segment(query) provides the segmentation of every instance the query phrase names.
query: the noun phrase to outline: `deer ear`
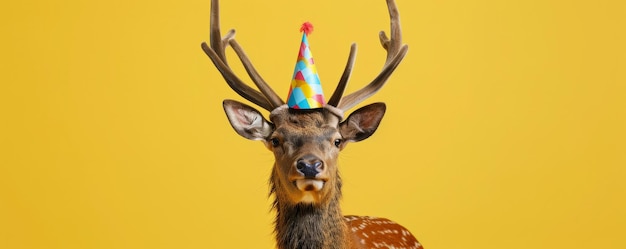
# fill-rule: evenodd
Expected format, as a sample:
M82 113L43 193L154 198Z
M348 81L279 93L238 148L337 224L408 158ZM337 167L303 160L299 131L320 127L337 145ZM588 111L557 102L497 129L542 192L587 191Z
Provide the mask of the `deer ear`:
M365 139L371 136L375 132L383 117L387 106L383 103L374 103L369 105L362 107L350 114L348 118L341 123L339 129L342 136L346 141L352 141L357 142Z
M261 113L252 107L234 100L223 100L223 106L226 114L231 125L237 133L245 138L252 140L263 140L271 135L273 125L264 118Z

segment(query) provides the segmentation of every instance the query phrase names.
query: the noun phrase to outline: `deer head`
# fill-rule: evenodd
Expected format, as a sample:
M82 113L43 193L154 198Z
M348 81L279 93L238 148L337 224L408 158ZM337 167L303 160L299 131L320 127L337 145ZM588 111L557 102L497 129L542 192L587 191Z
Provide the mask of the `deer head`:
M346 66L335 91L324 108L309 110L293 110L286 107L285 103L263 79L256 70L239 44L235 41L235 31L231 30L222 38L219 23L219 1L213 0L211 6L210 46L202 42L202 48L233 90L249 101L271 112L268 120L258 111L252 107L234 100L224 100L223 106L231 125L239 135L251 140L261 140L274 154L276 159L272 177L277 197L293 203L322 203L330 198L340 186L339 176L337 170L337 158L340 152L348 143L364 140L375 132L385 112L385 103L371 104L358 109L343 120L343 112L355 106L381 89L387 80L406 54L408 47L401 43L401 31L397 8L393 0L387 0L391 23L391 39L382 30L379 35L382 46L387 52L386 61L379 75L363 88L342 98L353 67L357 48L356 44L352 44ZM251 88L238 78L228 64L225 55L225 50L229 45L233 48L250 77L259 90Z
M325 209L322 219L330 217L339 225L320 224L328 228L319 230L328 233L337 230L336 237L345 235L346 226L340 213L337 203L341 195L341 182L337 165L338 156L348 143L361 141L371 136L377 129L384 115L386 107L384 103L375 103L359 108L344 119L344 112L360 103L381 89L406 54L408 47L402 43L400 23L396 3L392 0L387 0L391 23L390 39L382 30L379 36L382 46L387 52L385 63L381 71L371 82L361 89L345 96L343 94L350 76L356 55L357 45L352 44L344 71L334 92L326 105L322 108L306 110L289 109L285 103L260 76L234 37L236 31L230 30L222 37L219 24L219 4L217 0L213 0L211 6L210 46L202 42L202 48L214 64L230 87L242 97L270 112L269 121L255 108L234 100L224 100L223 106L231 125L238 134L247 139L261 141L274 155L275 161L271 177L272 192L275 196L275 207L278 211L277 230L279 240L289 240L287 236L281 236L282 218L285 210L295 207L321 207ZM253 89L236 76L226 60L225 50L228 46L232 47L251 79L259 90ZM322 245L293 248L331 248ZM305 229L302 231L313 231L316 229ZM310 222L315 225L320 222Z
M337 164L338 153L349 143L364 140L375 132L385 112L385 105L381 103L372 104L361 108L352 113L345 121L340 122L341 117L337 115L337 110L326 108L315 110L293 110L285 107L272 110L269 122L254 108L233 100L225 100L224 108L231 124L238 134L248 139L263 141L266 147L273 152L276 160L272 176L276 189L277 198L294 204L302 202L307 203L327 203L330 197L335 196L340 186Z

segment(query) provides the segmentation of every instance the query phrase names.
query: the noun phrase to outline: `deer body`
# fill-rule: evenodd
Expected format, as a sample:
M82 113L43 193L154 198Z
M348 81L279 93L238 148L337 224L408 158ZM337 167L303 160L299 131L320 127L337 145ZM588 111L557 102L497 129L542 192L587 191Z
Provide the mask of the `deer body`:
M223 106L230 124L238 134L247 139L261 141L274 154L275 160L270 179L270 191L274 198L273 208L276 212L275 231L278 249L345 249L368 248L422 248L420 244L407 229L387 219L362 216L343 216L340 207L342 181L338 171L337 158L348 143L361 141L371 136L377 129L387 108L384 103L375 103L359 108L344 119L343 113L380 89L407 52L407 46L402 44L398 13L393 0L387 0L391 21L391 39L381 32L381 43L389 54L380 75L364 88L341 98L350 74L357 46L352 45L348 62L337 88L328 103L322 108L302 110L288 108L285 104L258 74L241 48L234 39L234 30L229 31L222 39L219 28L219 8L217 0L213 0L211 12L211 47L204 42L201 47L213 62L231 88L245 98L270 112L269 121L255 108L234 100L224 100ZM244 84L232 71L226 62L225 49L229 44L234 49L259 91Z

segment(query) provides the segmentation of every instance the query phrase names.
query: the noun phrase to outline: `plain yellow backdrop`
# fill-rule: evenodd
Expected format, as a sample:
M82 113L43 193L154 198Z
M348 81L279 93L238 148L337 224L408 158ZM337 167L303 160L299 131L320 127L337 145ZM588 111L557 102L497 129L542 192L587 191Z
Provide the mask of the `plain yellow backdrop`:
M626 5L624 1L538 1L422 1L398 0L406 43L411 47L407 56L383 90L366 102L385 101L389 109L376 135L365 141L347 146L340 159L344 185L343 213L388 217L408 227L427 248L626 248ZM231 129L221 108L222 99L243 99L230 90L199 46L209 38L209 1L112 1L8 1L0 9L2 38L0 56L0 248L273 248L272 221L267 183L273 158L261 143L244 140ZM310 20L316 29L309 39L324 88L330 93L339 79L352 41L359 44L359 52L348 92L367 84L381 68L385 55L376 33L389 27L384 0L259 1L227 0L222 1L222 29L237 28L237 38L261 73L280 94L287 94L300 40L299 25ZM244 72L230 50L231 62L242 77Z

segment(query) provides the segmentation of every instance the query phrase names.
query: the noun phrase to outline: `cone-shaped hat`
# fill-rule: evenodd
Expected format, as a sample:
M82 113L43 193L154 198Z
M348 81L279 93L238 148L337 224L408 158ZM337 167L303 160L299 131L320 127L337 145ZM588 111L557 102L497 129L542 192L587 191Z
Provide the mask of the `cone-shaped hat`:
M325 101L322 89L311 51L309 45L307 36L313 31L313 27L309 22L305 22L302 26L300 30L303 34L302 39L294 72L287 100L288 108L297 109L310 109L321 108L325 105Z

